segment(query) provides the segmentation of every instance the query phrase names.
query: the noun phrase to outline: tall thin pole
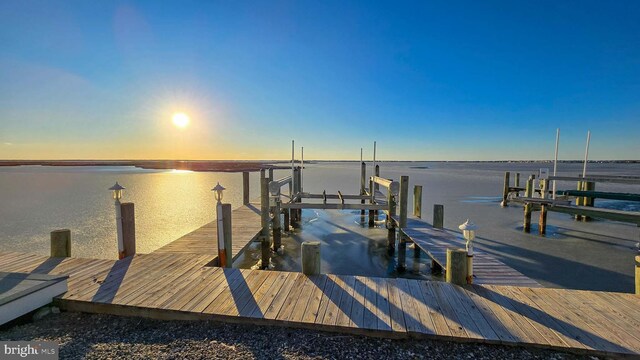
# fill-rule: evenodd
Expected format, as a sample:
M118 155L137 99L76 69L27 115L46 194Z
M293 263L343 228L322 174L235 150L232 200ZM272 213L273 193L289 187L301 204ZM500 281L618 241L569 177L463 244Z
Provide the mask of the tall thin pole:
M372 173L375 174L376 158L376 141L374 141L373 152L373 168Z
M361 148L361 150L360 163L364 162L363 161L363 148Z
M557 171L558 154L559 144L560 130L561 129L557 128L556 138L555 149L554 166L553 171L553 175L555 178ZM556 198L556 180L553 180L552 189L553 194L552 195L553 200L557 199Z
M124 248L123 228L122 219L121 204L120 200L116 198L115 201L115 207L116 221L117 233L118 253L119 259L123 259L125 257Z
M292 140L292 147L291 164L292 178L293 180L294 173L293 175L294 167L294 159L295 153L294 140Z
M304 165L304 147L301 147L301 160L300 179L300 192L302 192L303 187L303 183Z
M590 129L587 134L587 139L585 152L585 156L584 160L582 178L586 177L586 173L588 158L589 147L590 141Z

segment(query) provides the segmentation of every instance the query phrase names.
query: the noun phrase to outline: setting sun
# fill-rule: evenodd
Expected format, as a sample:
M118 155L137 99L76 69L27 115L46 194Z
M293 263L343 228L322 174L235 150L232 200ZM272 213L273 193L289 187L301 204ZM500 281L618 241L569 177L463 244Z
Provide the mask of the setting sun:
M184 113L175 113L172 118L172 121L175 126L179 128L184 128L188 126L190 122L190 119L188 115Z

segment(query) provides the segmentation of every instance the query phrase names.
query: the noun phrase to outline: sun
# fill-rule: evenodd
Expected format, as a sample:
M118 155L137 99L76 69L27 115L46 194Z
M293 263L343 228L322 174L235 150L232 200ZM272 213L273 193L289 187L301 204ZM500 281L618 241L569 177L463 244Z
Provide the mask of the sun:
M188 126L190 122L190 119L188 115L184 113L175 113L172 118L172 121L175 126L179 128L184 128Z

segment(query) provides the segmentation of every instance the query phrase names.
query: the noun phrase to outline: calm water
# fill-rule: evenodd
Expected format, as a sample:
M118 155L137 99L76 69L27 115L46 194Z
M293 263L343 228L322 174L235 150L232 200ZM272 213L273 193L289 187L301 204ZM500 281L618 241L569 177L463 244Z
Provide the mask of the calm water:
M241 173L206 173L144 170L126 167L52 167L26 166L0 168L0 249L49 254L49 231L66 227L72 230L74 256L87 257L114 258L117 253L113 202L107 189L117 180L126 187L125 201L135 202L138 252L150 252L215 218L213 195L210 190L218 181L227 188L224 199L237 208L241 203ZM411 188L414 184L423 185L424 218L431 219L433 204L445 204L445 227L457 232L457 225L469 218L479 225L477 245L529 276L551 286L624 291L632 291L635 244L639 239L639 228L628 224L599 221L576 223L568 215L553 213L549 215L550 232L546 238L521 232L522 208L515 206L502 209L499 205L504 170L536 173L541 164L463 163L381 163L381 176L397 179L402 175L409 175ZM356 213L347 211L340 212L305 211L303 215L303 231L284 236L285 253L272 259L278 269L299 270L299 246L302 241L311 239L323 241L323 272L394 276L395 259L386 254L386 230L362 228ZM308 165L304 173L304 191L357 193L359 189L359 165L355 163L322 163ZM589 164L589 173L640 175L640 164ZM405 276L429 277L426 258L414 263L410 252L407 257L409 270ZM640 192L639 186L598 184L598 190ZM260 257L256 247L238 261L235 266L250 267ZM560 164L559 173L571 175L581 172L581 164ZM635 203L597 202L598 206L638 209ZM251 173L251 198L258 197L258 173ZM559 183L559 189L576 187L574 183ZM288 170L275 171L275 178L288 175Z

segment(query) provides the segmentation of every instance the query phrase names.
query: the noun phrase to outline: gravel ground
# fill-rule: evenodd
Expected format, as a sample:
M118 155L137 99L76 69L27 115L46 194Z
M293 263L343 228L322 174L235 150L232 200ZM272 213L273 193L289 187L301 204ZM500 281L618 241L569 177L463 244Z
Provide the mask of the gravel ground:
M392 359L418 359L422 358L445 359L576 359L584 357L557 352L513 347L425 340L391 340L278 327L238 325L206 321L162 321L149 319L73 313L51 314L39 321L11 327L0 331L0 340L41 340L54 341L60 344L61 359L184 359Z

